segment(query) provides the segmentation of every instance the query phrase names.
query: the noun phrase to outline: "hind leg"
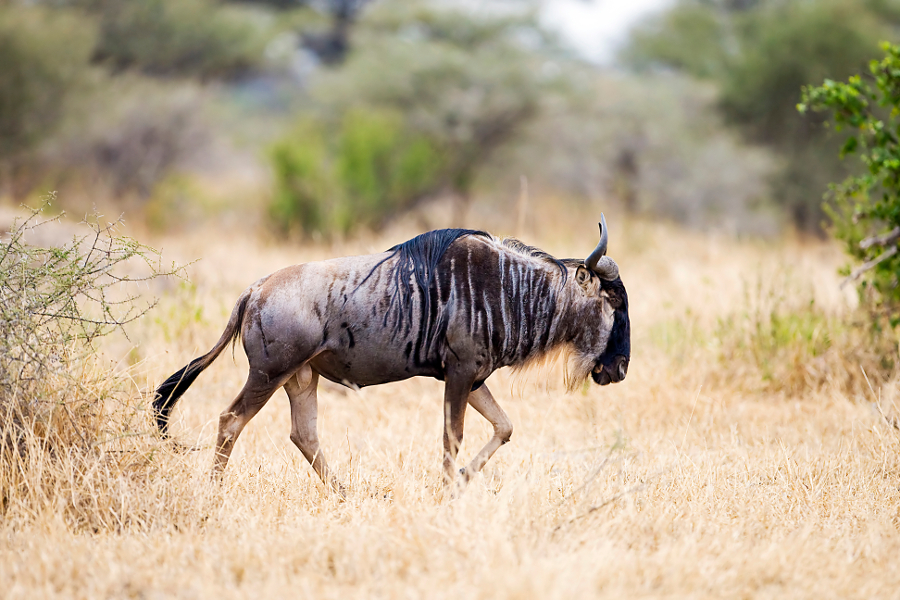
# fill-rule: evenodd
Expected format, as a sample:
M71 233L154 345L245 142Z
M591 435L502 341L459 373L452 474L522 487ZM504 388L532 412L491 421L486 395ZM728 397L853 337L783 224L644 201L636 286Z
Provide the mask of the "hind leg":
M305 363L284 385L285 390L289 397L291 407L292 427L290 438L302 453L325 484L330 487L343 498L345 494L344 487L329 469L323 452L320 447L317 432L317 395L318 373Z
M246 425L259 411L266 403L277 389L283 384L283 380L272 381L264 374L257 370L252 370L242 390L228 408L220 415L213 470L213 476L221 474L227 464L236 441L241 432Z

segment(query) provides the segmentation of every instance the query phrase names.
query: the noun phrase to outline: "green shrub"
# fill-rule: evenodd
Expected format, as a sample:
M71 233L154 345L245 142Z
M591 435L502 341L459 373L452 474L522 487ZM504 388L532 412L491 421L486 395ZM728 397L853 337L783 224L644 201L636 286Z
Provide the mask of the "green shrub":
M441 156L436 144L421 135L408 131L399 113L384 109L354 109L347 112L338 124L331 126L309 118L302 119L291 134L274 145L270 154L276 182L270 215L275 225L286 231L298 230L306 234L338 232L345 233L357 225L377 225L441 184Z
M802 112L809 110L825 112L832 116L836 130L846 128L848 134L840 155L857 154L865 165L867 173L849 177L839 184L832 186L833 200L828 208L834 223L834 235L846 244L847 253L865 263L850 274L851 279L863 278L860 289L863 300L889 319L892 326L900 325L900 256L897 249L900 235L900 103L900 47L884 43L885 58L870 62L871 80L857 75L849 78L846 83L825 80L822 86L803 88L803 102L797 108Z
M308 234L327 229L331 223L331 207L336 200L335 178L326 143L324 131L314 121L306 119L298 123L291 134L275 144L271 149L270 156L274 172L275 188L269 212L272 223L286 233L296 229Z

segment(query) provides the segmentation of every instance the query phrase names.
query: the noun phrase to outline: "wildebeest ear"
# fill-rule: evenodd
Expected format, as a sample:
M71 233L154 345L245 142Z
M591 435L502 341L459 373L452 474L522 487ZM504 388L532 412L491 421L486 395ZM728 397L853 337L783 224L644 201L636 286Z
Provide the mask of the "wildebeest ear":
M591 271L584 266L578 266L575 275L575 279L578 284L586 293L590 293L592 275Z

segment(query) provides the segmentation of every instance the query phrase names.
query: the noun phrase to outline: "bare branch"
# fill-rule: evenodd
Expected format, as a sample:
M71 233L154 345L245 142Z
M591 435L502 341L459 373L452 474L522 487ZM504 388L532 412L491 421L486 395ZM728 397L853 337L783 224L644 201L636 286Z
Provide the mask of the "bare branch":
M898 226L885 234L873 236L860 241L859 248L865 250L874 245L885 246L900 239L900 226Z
M846 278L842 282L840 286L842 288L848 283L856 280L867 271L873 268L882 262L890 258L896 254L898 250L897 246L893 246L874 259L868 261L856 269Z

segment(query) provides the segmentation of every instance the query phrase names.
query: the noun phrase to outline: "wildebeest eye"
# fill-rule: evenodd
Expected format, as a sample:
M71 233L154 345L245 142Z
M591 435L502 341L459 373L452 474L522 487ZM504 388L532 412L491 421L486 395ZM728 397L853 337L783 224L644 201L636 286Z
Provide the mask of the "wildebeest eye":
M619 298L615 296L610 296L609 295L608 300L612 308L616 309L620 308L622 304L622 300Z

